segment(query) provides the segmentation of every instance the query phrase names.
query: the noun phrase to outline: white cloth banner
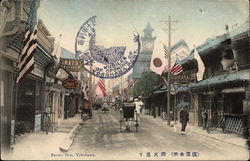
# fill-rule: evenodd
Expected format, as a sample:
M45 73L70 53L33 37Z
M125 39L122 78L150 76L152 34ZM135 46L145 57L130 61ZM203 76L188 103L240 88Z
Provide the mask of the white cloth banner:
M194 52L194 59L198 60L197 61L198 66L198 70L196 74L197 80L198 81L202 80L203 79L203 75L205 71L205 67L203 62L201 58L196 49L195 47Z
M56 57L56 61L59 62L60 60L61 55L61 51L60 40L56 43L55 42L53 53L52 51L52 55Z

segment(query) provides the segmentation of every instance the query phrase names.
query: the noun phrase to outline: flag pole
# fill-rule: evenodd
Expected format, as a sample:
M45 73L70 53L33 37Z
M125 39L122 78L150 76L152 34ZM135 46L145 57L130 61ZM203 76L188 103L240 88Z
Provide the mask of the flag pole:
M90 91L89 95L90 93L89 98L90 104L90 108L92 108L92 73L91 75L92 71L92 63L90 63L90 71L89 84L89 93Z

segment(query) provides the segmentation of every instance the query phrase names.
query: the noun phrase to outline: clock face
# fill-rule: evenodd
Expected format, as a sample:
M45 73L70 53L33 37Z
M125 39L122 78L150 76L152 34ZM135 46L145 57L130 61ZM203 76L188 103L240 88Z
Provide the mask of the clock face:
M146 47L147 49L151 49L153 45L151 44L153 43L146 43Z

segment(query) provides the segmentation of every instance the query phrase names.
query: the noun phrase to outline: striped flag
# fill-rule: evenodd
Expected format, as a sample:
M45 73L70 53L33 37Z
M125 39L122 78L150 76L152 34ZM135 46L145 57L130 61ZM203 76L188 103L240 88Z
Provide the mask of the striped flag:
M174 76L181 74L179 73L183 72L183 69L181 65L177 63L175 63L175 65L171 68L170 72L174 75L176 75Z
M100 80L98 81L97 85L101 90L103 94L104 98L107 94L106 93L106 90L104 82L102 79L98 79Z
M16 82L17 83L19 82L22 77L23 79L23 77L34 69L34 54L36 49L37 41L36 43L37 35L37 17L36 0L31 0L31 4L28 17L26 30L24 35L23 46L20 57L19 58L19 66L18 64L19 70Z
M165 44L163 44L162 42L163 45L165 57L167 60L168 56L168 51L169 53L168 48Z

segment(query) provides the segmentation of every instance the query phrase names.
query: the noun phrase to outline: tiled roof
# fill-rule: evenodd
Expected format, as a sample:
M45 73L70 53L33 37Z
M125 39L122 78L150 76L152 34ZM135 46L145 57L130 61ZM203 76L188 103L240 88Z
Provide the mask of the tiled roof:
M61 47L61 58L72 59L76 59L75 56L76 55L66 49Z
M197 88L210 87L226 83L229 83L237 81L246 81L250 79L250 71L248 70L242 70L240 71L236 71L232 73L226 73L221 75L217 75L209 78L205 80L203 80L189 86L189 88L193 89Z
M201 56L203 54L201 53L210 48L215 47L221 43L222 42L229 38L233 38L246 32L249 31L249 26L247 22L242 25L234 30L228 33L221 35L217 36L214 38L210 38L205 41L202 45L196 47L197 51ZM192 50L187 58L184 59L180 61L180 64L183 64L189 61L194 59L193 53L194 55L194 50Z
M188 49L188 46L186 42L184 41L186 40L181 40L178 42L173 46L171 48L172 51L183 45L184 47L185 45Z
M120 89L120 85L118 84L117 86L116 84L113 88L112 86L112 91L119 90Z

